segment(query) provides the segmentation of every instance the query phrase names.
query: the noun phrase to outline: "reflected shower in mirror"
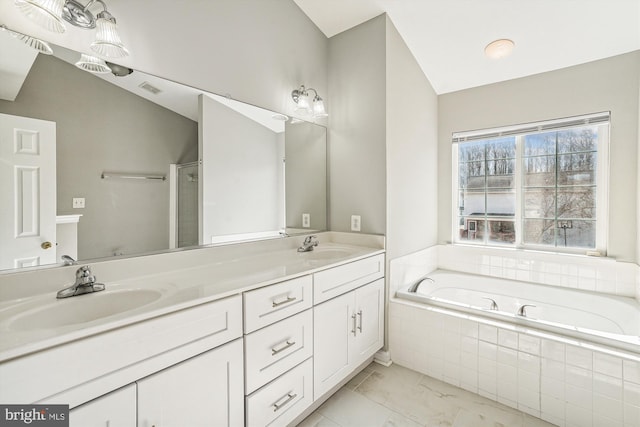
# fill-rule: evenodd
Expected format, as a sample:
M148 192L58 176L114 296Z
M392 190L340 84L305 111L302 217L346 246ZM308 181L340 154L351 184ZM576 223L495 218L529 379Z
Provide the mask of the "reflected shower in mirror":
M14 132L2 130L0 160L3 184L0 188L3 211L0 220L2 246L0 270L59 262L61 254L76 255L79 260L138 255L188 246L265 238L326 228L326 129L322 126L302 121L137 71L93 75L74 66L81 54L53 45L54 56L25 53L25 44L0 32L0 47L3 53L0 63L0 113L10 128L12 118L31 120L20 128L50 123L55 128L49 180L32 174L14 175L14 164L26 171L22 159L8 161L4 156L15 148ZM5 246L6 239L16 240L18 224L30 224L18 239L30 235L30 255ZM33 223L40 216L48 218L49 227ZM35 202L37 193L55 195ZM16 191L20 193L21 206L15 206ZM139 179L144 177L162 177L166 179ZM311 220L303 224L303 213ZM22 136L22 143L32 141Z

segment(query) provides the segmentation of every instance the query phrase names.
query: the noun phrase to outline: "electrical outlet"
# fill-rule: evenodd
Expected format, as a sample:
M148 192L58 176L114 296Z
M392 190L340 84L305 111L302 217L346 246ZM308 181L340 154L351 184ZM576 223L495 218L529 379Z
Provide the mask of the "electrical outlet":
M302 227L305 228L309 228L310 226L310 214L306 213L303 213L302 216Z
M351 231L361 231L361 216L359 215L352 215L351 218Z
M85 208L85 198L73 198L72 206L74 209L78 209Z

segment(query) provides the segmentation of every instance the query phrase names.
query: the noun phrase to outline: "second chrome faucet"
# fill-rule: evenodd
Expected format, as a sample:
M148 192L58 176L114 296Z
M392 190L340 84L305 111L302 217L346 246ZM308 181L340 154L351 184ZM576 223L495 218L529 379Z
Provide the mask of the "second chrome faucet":
M93 275L89 266L81 266L76 272L76 279L74 284L57 292L57 298L60 299L84 294L102 291L105 289L105 285L101 283L96 283L96 277Z

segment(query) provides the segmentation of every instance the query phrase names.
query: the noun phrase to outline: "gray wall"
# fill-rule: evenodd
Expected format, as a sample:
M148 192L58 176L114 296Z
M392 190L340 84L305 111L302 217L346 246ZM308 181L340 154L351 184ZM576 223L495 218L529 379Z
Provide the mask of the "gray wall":
M385 234L386 230L386 175L385 146L386 140L385 45L386 16L380 16L333 37L329 41L329 92L327 97L329 108L329 213L330 229L336 231L350 231L350 218L353 214L361 216L361 232Z
M79 226L78 257L82 259L110 256L116 253L128 254L169 248L169 181L142 182L118 180L103 180L99 177L103 171L115 172L169 174L169 164L197 160L197 127L196 123L117 87L54 57L39 55L24 85L15 102L0 101L0 112L57 122L57 214L83 214ZM86 209L72 209L72 197L85 197Z
M307 212L310 216L310 229L317 230L327 230L327 206L326 202L327 190L327 163L326 159L327 147L327 135L326 128L304 122L291 123L289 120L285 125L285 131L284 135L286 160L285 172L286 216L286 224L288 228L302 228L302 214Z
M193 0L178 3L174 0L156 0L152 2L152 14L146 1L110 0L109 9L117 19L122 38L130 46L132 67L223 95L228 94L235 99L291 115L293 104L289 93L301 84L317 89L324 98L327 93L327 39L292 0Z
M392 259L437 244L437 185L438 181L437 134L437 96L431 85L391 21L387 19L386 42L386 152L387 174L387 242L388 258Z
M636 234L638 226L636 212L638 193L638 90L640 70L640 50L631 53L559 70L439 96L439 241L443 243L451 239L451 134L456 131L473 130L577 115L602 111L611 111L610 147L609 237L608 254L623 261L636 261Z

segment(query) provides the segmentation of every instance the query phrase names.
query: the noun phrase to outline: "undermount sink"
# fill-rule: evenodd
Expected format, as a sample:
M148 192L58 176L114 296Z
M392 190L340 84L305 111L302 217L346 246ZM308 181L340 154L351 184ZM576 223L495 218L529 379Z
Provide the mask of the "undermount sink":
M8 324L8 329L15 331L25 331L55 328L89 322L135 309L157 300L163 295L160 291L149 289L127 289L125 290L116 290L93 293L62 299L54 299L38 306L26 310L16 315Z

